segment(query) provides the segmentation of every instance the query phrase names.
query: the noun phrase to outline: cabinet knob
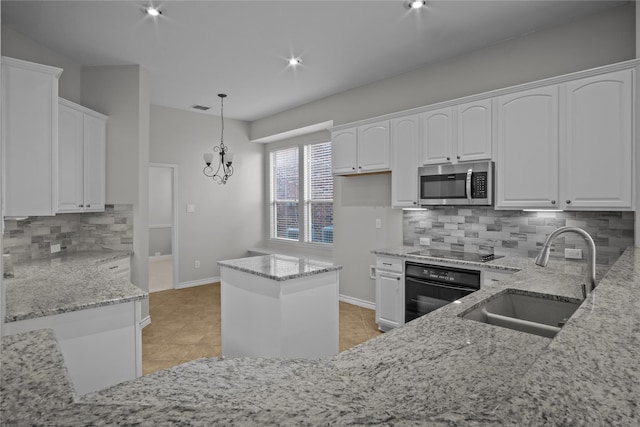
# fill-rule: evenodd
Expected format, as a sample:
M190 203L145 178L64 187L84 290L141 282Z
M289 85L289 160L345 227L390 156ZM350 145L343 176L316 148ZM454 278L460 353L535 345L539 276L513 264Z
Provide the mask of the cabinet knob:
M458 160L459 158L460 160L460 156L456 156Z
M552 200L551 203L552 204L556 205L554 204L556 204L556 200Z
M396 280L399 281L402 279L400 277L396 277Z
M79 205L77 206L81 208L85 206L83 204L79 204L81 205Z
M571 200L566 200L566 204L571 204Z
M359 166L359 169L362 169L362 166Z
M92 205L88 204L87 207L90 208L91 206Z
M450 157L446 157L446 160L449 161L450 159Z
M415 205L418 203L415 201L412 202L414 206Z
M352 166L352 170L355 170L357 168L353 167Z

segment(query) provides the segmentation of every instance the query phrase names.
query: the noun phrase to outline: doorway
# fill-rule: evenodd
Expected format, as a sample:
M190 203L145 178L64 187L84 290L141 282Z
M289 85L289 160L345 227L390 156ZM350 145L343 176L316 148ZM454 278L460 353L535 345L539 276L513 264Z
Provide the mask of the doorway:
M177 185L178 165L168 164L150 163L149 168L149 215L148 219L149 233L149 293L176 288L178 281L178 250L177 209Z

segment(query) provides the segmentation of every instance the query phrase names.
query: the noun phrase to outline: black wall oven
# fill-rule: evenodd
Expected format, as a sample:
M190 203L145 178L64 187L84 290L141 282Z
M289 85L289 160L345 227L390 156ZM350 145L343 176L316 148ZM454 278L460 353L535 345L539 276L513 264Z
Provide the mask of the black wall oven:
M469 270L458 268L406 262L405 277L405 323L410 321L450 303L480 289L480 271Z

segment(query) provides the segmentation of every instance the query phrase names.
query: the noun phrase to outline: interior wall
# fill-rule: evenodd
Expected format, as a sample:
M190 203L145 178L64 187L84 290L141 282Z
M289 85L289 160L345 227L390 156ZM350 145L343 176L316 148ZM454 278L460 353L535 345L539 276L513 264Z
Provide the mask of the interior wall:
M640 123L636 123L636 210L635 223L640 225L640 185L638 185L638 178L640 178ZM635 40L636 58L640 58L640 6L636 0L635 5L636 8L635 13ZM636 90L637 97L636 98L636 122L640 111L640 85L637 85ZM635 242L635 246L640 248L640 227L636 225Z
M81 65L68 58L61 55L43 46L21 34L11 28L6 26L2 26L2 55L37 63L61 68L64 70L59 80L59 96L76 103L80 103L81 97Z
M212 115L157 106L151 106L150 161L154 163L168 163L177 164L179 168L178 187L176 193L178 197L179 265L179 287L216 281L219 276L218 261L246 256L247 249L258 245L263 235L263 219L261 213L264 205L263 180L263 145L249 142L247 122L225 118L224 140L234 154L234 173L225 185L220 185L203 175L204 162L202 154L213 150L220 140L220 118ZM187 213L187 204L194 204L195 212ZM195 260L200 261L200 268L195 268ZM216 158L213 164L217 167Z
M148 293L148 183L149 141L148 133L149 119L149 92L148 73L137 65L123 66L83 67L81 91L82 95L81 104L109 116L106 126L106 202L110 204L133 204L133 217L134 225L132 267L132 282ZM148 300L144 300L142 315L144 319L148 314Z
M375 265L375 255L370 252L377 248L402 246L402 209L391 209L391 174L376 174L376 175L341 177L334 177L334 239L333 256L334 262L344 267L340 272L340 295L372 303L375 302L375 281L369 277L369 266ZM376 228L376 219L381 221L381 228Z
M401 75L327 97L323 99L252 122L250 135L252 140L277 134L313 124L331 120L337 125L497 89L635 58L634 5L630 3L625 5L560 26L536 32Z

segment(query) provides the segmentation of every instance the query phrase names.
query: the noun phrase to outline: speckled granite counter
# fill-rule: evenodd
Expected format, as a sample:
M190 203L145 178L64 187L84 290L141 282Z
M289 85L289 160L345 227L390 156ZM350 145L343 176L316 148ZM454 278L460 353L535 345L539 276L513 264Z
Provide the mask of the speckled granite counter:
M15 277L3 281L6 287L6 309L5 322L11 322L114 304L147 298L147 293L132 285L128 279L119 279L111 272L101 268L102 264L130 256L129 252L117 251L88 251L46 260L35 261L14 266Z
M276 254L250 257L231 260L219 261L218 265L276 281L283 281L325 273L342 269L342 266L336 265L332 263L306 258Z
M491 295L509 288L551 293L571 298L580 298L581 275L528 265L505 281L492 283L463 299L460 304L451 304L328 360L312 361L291 361L256 359L201 359L93 394L74 404L60 405L58 401L26 401L12 413L3 412L6 423L73 425L101 424L105 425L328 425L426 425L441 426L636 425L640 424L640 325L640 250L628 249L553 340L460 318L459 314ZM33 376L22 372L19 363L12 363L9 375L29 380ZM16 393L22 382L15 379L3 393ZM26 350L10 353L10 357L30 358Z

